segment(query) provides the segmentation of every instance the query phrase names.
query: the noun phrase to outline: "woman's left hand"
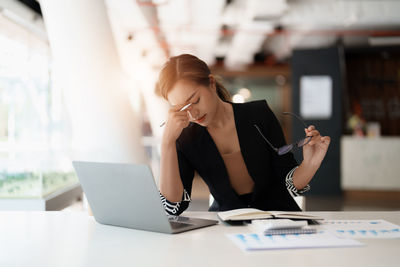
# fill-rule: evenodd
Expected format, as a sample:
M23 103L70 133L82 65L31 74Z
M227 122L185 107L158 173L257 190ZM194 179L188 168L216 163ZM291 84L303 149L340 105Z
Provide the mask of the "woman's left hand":
M330 142L331 141L329 136L321 136L318 130L315 129L315 126L311 125L306 129L305 130L306 136L312 136L312 137L309 143L304 146L303 147L303 159L305 163L308 163L314 166L320 166L321 163L325 156L329 146Z

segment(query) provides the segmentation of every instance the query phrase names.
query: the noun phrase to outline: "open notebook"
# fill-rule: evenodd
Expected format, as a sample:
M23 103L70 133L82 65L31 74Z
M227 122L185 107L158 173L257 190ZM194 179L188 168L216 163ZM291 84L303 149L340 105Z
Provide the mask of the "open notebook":
M310 220L322 220L325 219L319 216L311 215L300 212L273 211L265 211L253 208L243 208L241 209L236 209L228 211L218 212L218 217L223 221L241 221L258 219L281 218L289 219Z

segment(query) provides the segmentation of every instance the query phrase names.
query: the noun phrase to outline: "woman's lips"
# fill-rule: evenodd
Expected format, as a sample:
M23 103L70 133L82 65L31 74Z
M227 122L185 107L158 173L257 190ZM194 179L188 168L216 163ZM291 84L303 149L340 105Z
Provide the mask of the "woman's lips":
M199 123L203 122L206 116L207 115L204 115L195 121L198 123Z

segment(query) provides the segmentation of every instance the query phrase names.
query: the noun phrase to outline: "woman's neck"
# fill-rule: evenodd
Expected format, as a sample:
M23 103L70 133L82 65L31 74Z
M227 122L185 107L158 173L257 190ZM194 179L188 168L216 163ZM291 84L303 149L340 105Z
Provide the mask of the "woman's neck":
M233 109L231 104L230 103L219 100L215 115L213 121L206 127L210 130L217 130L225 127L231 123L233 119Z

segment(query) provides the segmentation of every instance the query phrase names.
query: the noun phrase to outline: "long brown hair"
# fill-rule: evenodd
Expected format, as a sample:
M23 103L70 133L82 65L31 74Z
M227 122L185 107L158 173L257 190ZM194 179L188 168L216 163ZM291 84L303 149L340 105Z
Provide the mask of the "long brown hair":
M181 54L181 55L170 58L163 66L159 76L156 89L161 96L167 99L167 95L177 81L183 79L192 81L200 85L209 86L210 84L210 76L211 72L207 64L195 56L188 54ZM231 97L229 92L223 85L219 79L215 76L216 90L218 95L221 100L226 101L230 101Z

